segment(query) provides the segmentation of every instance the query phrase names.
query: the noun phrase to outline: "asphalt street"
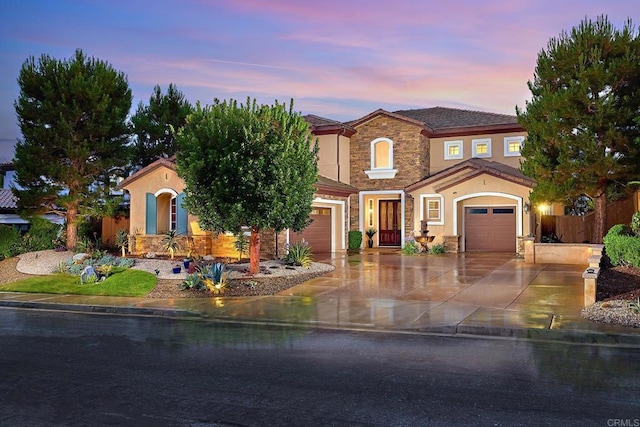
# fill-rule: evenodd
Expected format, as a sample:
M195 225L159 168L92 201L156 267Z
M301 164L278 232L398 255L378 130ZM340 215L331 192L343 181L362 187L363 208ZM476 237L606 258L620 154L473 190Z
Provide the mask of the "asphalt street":
M311 425L640 425L640 349L634 348L497 339L433 336L393 333L322 330L145 317L92 315L0 308L0 426L74 425L232 425L236 426Z

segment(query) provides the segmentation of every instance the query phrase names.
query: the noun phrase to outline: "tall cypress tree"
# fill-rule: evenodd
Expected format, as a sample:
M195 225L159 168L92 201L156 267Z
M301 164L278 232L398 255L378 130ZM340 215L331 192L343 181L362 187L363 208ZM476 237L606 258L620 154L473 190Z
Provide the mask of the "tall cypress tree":
M162 94L160 86L156 85L147 106L140 102L131 120L135 137L133 159L134 166L143 167L160 158L167 158L173 156L176 152L175 134L186 122L186 117L192 112L192 106L174 84L170 84L166 94Z
M77 217L84 214L107 196L110 190L110 174L129 163L127 115L131 107L132 97L125 74L113 69L111 65L98 59L86 57L81 50L77 50L73 59L59 60L43 55L37 60L32 56L23 64L18 79L21 94L14 104L23 138L17 142L14 162L16 173L16 182L22 189L13 191L18 198L19 208L36 213L51 212L65 217L67 226L67 248L75 249L77 242Z
M533 81L528 83L533 98L526 105L526 111L517 110L519 121L528 132L522 151L523 159L522 172L538 181L531 198L535 202L563 202L567 204L573 199L586 195L595 201L595 243L601 243L606 230L606 193L610 186L629 181L640 176L640 128L635 121L640 111L640 37L629 19L622 30L615 29L603 15L594 22L586 19L568 33L564 32L549 41L547 48L539 52Z

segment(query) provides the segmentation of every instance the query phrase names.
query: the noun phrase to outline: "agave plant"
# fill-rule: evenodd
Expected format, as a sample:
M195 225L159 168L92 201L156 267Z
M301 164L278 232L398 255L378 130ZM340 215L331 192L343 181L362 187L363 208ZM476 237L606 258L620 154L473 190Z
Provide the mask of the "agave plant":
M228 279L228 274L225 270L227 265L220 263L211 264L204 267L201 272L202 280L206 288L212 293L217 294L223 293L228 284L227 277Z
M162 242L164 246L164 249L168 251L172 260L174 259L174 254L180 247L178 240L179 234L176 230L168 230L164 235Z
M309 267L313 260L311 248L307 242L303 239L302 241L287 245L288 251L284 258L285 263L296 266Z

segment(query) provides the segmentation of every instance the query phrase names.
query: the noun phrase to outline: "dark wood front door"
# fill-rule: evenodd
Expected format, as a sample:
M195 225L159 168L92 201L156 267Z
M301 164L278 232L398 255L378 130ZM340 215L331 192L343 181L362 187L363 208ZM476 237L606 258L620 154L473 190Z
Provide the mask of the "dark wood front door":
M379 203L379 246L401 246L401 204L399 200L381 200Z

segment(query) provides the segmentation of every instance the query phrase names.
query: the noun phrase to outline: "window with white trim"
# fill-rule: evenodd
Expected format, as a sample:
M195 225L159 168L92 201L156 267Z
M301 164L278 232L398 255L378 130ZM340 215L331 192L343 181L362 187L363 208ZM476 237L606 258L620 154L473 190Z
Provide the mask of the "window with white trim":
M442 195L436 194L422 194L420 196L421 216L420 220L425 220L432 225L444 225L444 200Z
M523 135L516 137L504 137L504 154L506 157L511 156L520 156L520 153L524 139Z
M457 140L455 141L445 141L444 146L444 156L445 160L463 159L463 140Z
M364 171L370 179L383 179L394 178L398 170L393 168L393 141L387 138L377 138L371 141L370 150L370 170Z
M473 157L478 158L487 158L491 157L491 138L486 138L484 139L476 139L472 140Z
M429 221L439 221L441 218L440 204L440 200L434 199L425 199L425 213L424 217Z
M391 169L393 165L392 164L392 145L391 141L382 139L373 144L372 149L372 169Z

